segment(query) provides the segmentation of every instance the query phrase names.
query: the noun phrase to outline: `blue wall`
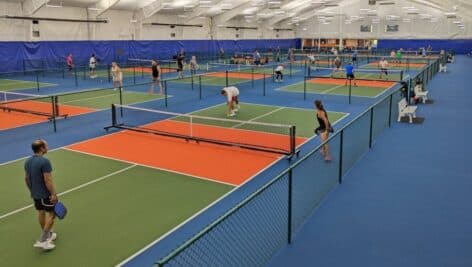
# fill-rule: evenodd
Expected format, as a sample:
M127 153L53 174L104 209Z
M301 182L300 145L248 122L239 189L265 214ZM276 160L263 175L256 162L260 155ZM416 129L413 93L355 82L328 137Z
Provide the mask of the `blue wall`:
M411 40L393 39L382 39L378 41L378 49L389 48L396 49L401 48L406 49L411 48L415 50L421 47L426 47L429 45L431 45L434 51L438 51L442 49L448 50L453 49L456 53L461 54L468 53L472 51L472 39L415 39Z
M69 53L73 54L75 64L85 64L92 53L95 53L98 59L105 63L109 63L114 60L123 63L129 58L148 58L169 59L183 48L189 56L193 53L211 55L216 55L220 48L224 48L227 55L237 51L252 51L256 48L263 50L269 48L276 48L287 49L291 47L298 47L300 43L300 39L273 39L269 40L208 40L154 41L56 41L34 42L0 42L0 72L13 71L19 71L26 67L27 69L38 68L56 67L65 62L65 58Z

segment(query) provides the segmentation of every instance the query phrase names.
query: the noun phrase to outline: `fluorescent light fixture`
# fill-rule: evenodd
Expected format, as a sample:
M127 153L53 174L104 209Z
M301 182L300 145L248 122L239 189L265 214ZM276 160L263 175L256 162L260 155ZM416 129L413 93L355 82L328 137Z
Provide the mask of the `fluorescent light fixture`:
M308 29L306 28L301 29L304 31L305 31Z
M281 4L281 1L273 0L271 0L266 3L269 5L276 5Z
M130 23L137 23L137 20L136 19L132 19L131 18Z
M87 9L90 11L101 11L102 9L94 7L88 7Z
M452 22L455 24L461 24L462 22L457 20Z
M452 16L457 14L454 12L445 12L444 15L448 16Z
M187 18L188 16L184 14L179 14L178 17L183 18Z
M217 27L224 27L224 25L220 24L218 24Z

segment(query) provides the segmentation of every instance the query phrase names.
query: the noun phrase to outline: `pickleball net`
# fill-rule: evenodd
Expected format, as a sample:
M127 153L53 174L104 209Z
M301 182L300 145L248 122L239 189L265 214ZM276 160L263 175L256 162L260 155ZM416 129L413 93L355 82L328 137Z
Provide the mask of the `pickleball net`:
M177 138L188 142L205 143L213 145L234 147L238 148L286 155L288 156L296 154L296 143L295 126L290 125L266 123L262 122L238 120L179 113L121 105L117 105L113 104L111 109L112 119L112 125L104 128L108 130L114 128L128 130L141 133L157 135L166 138ZM225 114L225 109L222 109L222 114Z

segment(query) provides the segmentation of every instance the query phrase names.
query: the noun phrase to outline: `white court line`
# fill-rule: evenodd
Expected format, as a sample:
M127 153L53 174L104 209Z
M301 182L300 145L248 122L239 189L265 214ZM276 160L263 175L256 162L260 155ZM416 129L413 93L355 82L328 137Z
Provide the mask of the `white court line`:
M264 117L274 113L280 110L284 109L284 107L279 107L273 110L263 114L255 117L244 122L242 122L236 125L231 127L232 128L236 128L240 126L244 125L248 122L254 122L256 120Z
M114 172L98 178L70 189L65 191L58 194L58 196L62 196L64 195L80 189L87 186L98 182L120 173L128 170L132 168L138 166L136 165L131 165L119 170ZM13 215L29 208L33 207L33 205L29 205L24 207L23 207L0 216L0 220L12 215Z

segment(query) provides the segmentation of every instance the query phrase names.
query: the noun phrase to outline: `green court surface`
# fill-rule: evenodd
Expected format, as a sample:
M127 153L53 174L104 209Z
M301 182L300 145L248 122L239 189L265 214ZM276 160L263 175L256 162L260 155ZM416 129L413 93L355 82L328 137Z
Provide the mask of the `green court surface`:
M349 85L345 85L343 81L341 84L328 84L316 83L306 82L306 93L322 94L326 94L348 96L349 94ZM352 83L351 90L351 96L367 97L374 98L388 90L389 88L382 87L362 86L354 86L354 83ZM292 92L303 93L304 91L304 82L300 82L298 83L282 87L276 90Z
M319 126L314 116L314 110L308 109L285 107L245 103L240 103L241 107L236 116L230 118L236 120L258 122L279 124L296 125L296 136L309 138L315 135L313 130ZM190 114L195 115L217 118L228 118L226 115L227 111L227 107L225 104L221 104L208 109L206 109L192 113ZM202 123L235 128L251 129L252 125L248 125L236 123L200 121ZM329 111L328 116L333 125L347 115L346 113ZM254 129L257 130L262 130L269 131L273 130L269 127L265 129ZM193 123L199 123L197 118Z
M41 83L40 81L39 85L37 82L23 80L7 79L0 79L0 91L7 91L25 89L37 88L39 86L40 87L55 86L56 84L45 83Z
M233 188L231 186L155 169L59 149L45 155L51 160L54 169L53 175L57 191L61 193L59 197L68 207L68 216L62 221L56 221L54 231L58 233L55 250L46 252L33 248L33 244L40 234L40 228L37 222L37 216L25 185L23 167L24 159L0 166L2 177L0 192L0 266L112 266L122 261L172 229L222 196Z
M426 63L423 64L421 63L417 64L401 65L398 65L392 64L388 66L388 69L393 70L408 70L406 69L418 70L423 68L426 67ZM379 68L378 63L368 63L370 64L362 65L362 68L371 69L375 69L379 70Z
M103 109L110 108L111 104L116 103L120 103L120 95L118 90L108 89L103 89L105 90L100 90L81 93L63 95L58 96L58 102L62 104L99 109ZM131 91L126 91L126 87L122 94L123 104L129 105L153 100L162 99L166 96L158 94L149 95L148 93Z
M372 68L371 72L362 71L354 69L354 74L356 79L365 80L370 80L393 81L401 81L403 78L403 74L401 70L396 70L388 72L388 75L382 74L382 76L380 76L380 71L373 69ZM331 77L335 78L342 79L346 78L346 73L343 68L342 70L329 73L330 74L319 75L319 72L315 71L316 72L312 72L312 75L319 77ZM321 70L325 72L327 71L323 70Z

